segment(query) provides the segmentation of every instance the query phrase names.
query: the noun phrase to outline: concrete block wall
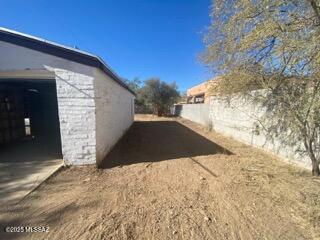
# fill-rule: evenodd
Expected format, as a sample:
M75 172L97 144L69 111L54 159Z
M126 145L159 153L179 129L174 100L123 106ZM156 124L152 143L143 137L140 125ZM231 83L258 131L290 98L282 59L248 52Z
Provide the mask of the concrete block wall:
M265 111L252 103L247 101L241 97L235 97L227 101L221 97L213 96L210 100L209 104L188 104L176 105L176 111L178 108L178 115L183 118L199 123L206 127L209 127L220 133L250 145L264 149L282 158L286 161L311 170L311 166L309 158L296 153L295 148L284 145L277 139L268 140L266 132L256 130L259 125L258 119Z
M71 165L78 165L99 163L131 125L134 118L134 95L113 80L99 69L33 50L8 43L0 41L0 51L4 58L0 57L0 72L3 71L16 73L20 71L29 72L28 77L32 79L42 80L36 75L37 71L48 72L51 80L56 82L58 107L63 158L66 164Z
M209 104L183 104L181 108L181 110L179 114L181 117L206 126L207 126L210 124L209 113Z
M94 82L95 94L96 116L96 142L97 164L99 164L110 150L129 128L133 122L134 118L134 95L115 82L108 76L99 69L95 69L95 78Z
M209 114L212 124L212 128L216 131L228 136L230 136L245 143L261 148L265 149L270 152L281 157L287 161L305 168L311 169L310 161L307 156L302 156L296 153L295 148L284 145L277 139L273 139L271 140L267 138L267 134L263 131L256 131L259 124L258 119L263 114L263 110L256 105L240 97L234 97L229 102L220 97L210 97L210 110Z
M68 70L60 69L55 69L59 116L63 158L64 158L66 164L71 165L75 165L92 164L96 163L96 139L95 134L96 130L95 119L95 113L96 111L94 97L94 78L90 76Z
M0 51L3 57L0 58L0 71L29 71L32 73L27 77L33 79L32 74L38 71L46 71L53 77L48 80L56 81L58 106L63 158L66 164L71 165L96 164L96 120L95 116L96 112L94 96L94 74L95 68L80 64L47 54L8 43L0 41ZM37 73L33 78L38 79Z

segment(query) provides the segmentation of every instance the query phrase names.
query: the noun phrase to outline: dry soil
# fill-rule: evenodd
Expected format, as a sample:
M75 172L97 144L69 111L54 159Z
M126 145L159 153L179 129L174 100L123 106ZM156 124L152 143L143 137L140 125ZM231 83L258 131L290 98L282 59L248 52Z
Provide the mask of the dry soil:
M269 154L213 132L207 131L197 124L181 119L159 118L148 116L137 116L137 120L129 131L102 163L99 170L93 166L64 168L18 204L1 209L0 214L1 226L49 226L49 233L17 234L1 233L0 239L147 239L320 239L320 178L311 177L309 172L290 165Z

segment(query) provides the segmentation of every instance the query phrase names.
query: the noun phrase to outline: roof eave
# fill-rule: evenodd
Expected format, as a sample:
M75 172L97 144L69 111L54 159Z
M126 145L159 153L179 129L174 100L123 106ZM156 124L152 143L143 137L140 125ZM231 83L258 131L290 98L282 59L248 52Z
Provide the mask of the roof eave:
M100 69L109 76L116 82L135 96L135 92L128 87L120 78L117 74L113 72L109 66L107 66L101 58L95 55L59 44L39 38L0 27L0 41L6 42L31 49L37 51L69 60L75 62Z

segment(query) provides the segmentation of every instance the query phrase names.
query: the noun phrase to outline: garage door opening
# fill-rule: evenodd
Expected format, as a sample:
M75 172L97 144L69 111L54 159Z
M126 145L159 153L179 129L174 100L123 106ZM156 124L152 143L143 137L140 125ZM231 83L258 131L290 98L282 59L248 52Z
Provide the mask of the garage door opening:
M4 81L0 81L0 144L1 146L0 151L5 152L12 149L15 152L19 151L26 154L32 154L36 158L42 157L49 158L62 158L61 148L60 129L58 113L57 97L55 81L35 80L28 80L20 81L16 80Z
M36 150L41 150L41 152L46 152L50 155L54 155L57 157L61 157L61 147L60 132L58 112L56 88L54 81L47 81L41 80L40 83L36 81L16 81L13 80L9 81L0 81L0 142L2 148L6 148L17 145L26 144L32 146L41 146L41 149L33 149Z
M2 201L14 201L20 199L37 186L61 166L63 162L62 157L60 131L56 87L54 80L14 80L0 80L0 177L1 181L0 186L0 197Z

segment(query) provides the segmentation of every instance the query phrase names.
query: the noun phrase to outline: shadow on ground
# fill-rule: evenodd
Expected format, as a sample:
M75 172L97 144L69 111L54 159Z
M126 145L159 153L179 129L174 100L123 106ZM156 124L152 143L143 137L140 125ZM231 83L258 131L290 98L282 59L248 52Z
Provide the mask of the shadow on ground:
M136 121L122 139L117 144L101 163L99 167L104 168L109 168L117 166L126 165L144 162L154 162L179 158L192 158L190 157L218 154L225 154L229 155L233 153L218 145L179 123L174 121Z

